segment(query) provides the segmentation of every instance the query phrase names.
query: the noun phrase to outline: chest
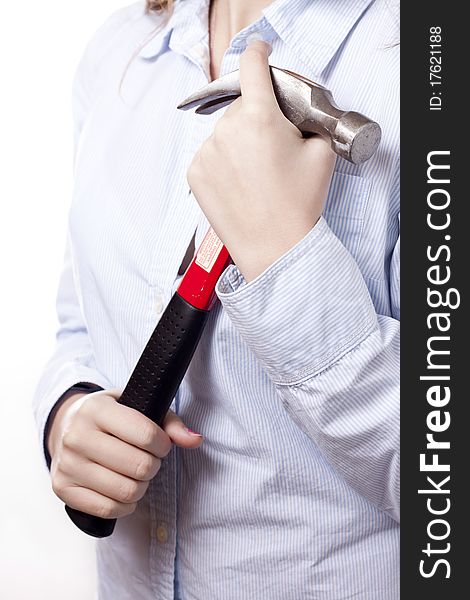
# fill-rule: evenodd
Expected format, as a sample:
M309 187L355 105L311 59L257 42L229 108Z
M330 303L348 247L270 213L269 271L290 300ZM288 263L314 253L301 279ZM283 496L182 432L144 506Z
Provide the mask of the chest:
M100 300L110 315L120 315L128 330L140 326L135 345L136 352L154 325L154 320L146 312L147 304L130 306L129 288L135 290L134 296L149 297L149 290L159 290L167 302L171 296L180 267L193 238L196 249L209 226L187 184L186 173L192 158L202 143L211 133L222 111L206 116L176 110L180 101L207 82L206 68L170 51L153 62L138 62L130 69L120 93L118 76L102 87L93 104L82 134L77 154L74 196L70 218L75 265L85 313L96 314L93 304ZM332 88L339 105L364 112L379 121L385 133L381 149L365 166L357 167L338 159L323 214L331 228L357 261L365 277L384 278L386 255L392 247L390 197L394 148L392 120L383 101L362 91L363 87L347 80L348 70L339 66L324 75L321 82ZM271 56L272 64L291 69L318 80L312 69L281 45ZM238 67L239 52L225 54L221 71L227 72ZM138 309L148 316L135 318Z

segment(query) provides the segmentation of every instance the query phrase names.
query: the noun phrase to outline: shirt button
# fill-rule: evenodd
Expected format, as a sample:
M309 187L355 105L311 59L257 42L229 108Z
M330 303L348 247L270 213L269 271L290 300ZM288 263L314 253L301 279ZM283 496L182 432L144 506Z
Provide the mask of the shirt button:
M168 538L168 531L164 524L160 524L157 528L156 535L157 533L157 540L161 543L163 543L167 542Z
M163 312L164 304L164 300L162 295L160 294L158 294L155 299L155 310L157 314L161 314Z

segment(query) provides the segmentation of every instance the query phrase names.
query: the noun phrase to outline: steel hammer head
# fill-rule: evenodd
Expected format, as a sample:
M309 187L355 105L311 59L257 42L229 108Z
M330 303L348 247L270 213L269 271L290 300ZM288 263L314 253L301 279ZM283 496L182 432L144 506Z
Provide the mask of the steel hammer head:
M340 110L335 104L331 92L322 86L294 72L271 66L270 68L274 91L281 111L304 135L319 134L330 140L333 151L338 155L355 164L361 164L370 158L378 147L381 137L381 130L379 125L360 113ZM200 114L209 114L228 104L241 95L239 71L236 70L210 83L178 105L179 109L187 110L198 106L196 112Z

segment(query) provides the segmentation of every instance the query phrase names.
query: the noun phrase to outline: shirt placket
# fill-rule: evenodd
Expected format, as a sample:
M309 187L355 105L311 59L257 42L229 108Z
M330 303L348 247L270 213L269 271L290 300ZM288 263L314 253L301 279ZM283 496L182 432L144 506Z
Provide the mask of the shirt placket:
M149 494L151 499L150 506L151 528L151 561L150 576L157 598L173 600L174 561L176 546L176 523L175 448L172 449L168 456L162 460L158 476L154 478L150 484Z
M191 121L191 142L189 146L192 158L203 142L212 134L217 121L223 116L224 108L209 115L200 115L193 113ZM246 36L244 34L238 41L236 37L232 45L228 48L223 57L220 67L220 77L238 68L240 55L246 46L244 40ZM205 75L210 82L209 59L209 49L206 37L188 50L188 57ZM197 251L210 225L203 212L201 210L195 233L195 250ZM178 392L172 407L175 412L184 411L184 407L182 403L182 398ZM174 600L178 600L185 597L179 583L174 590ZM179 469L181 449L175 448L174 459L175 468ZM179 582L178 552L176 547L175 571L176 577ZM183 276L179 276L174 281L172 293L176 291ZM259 28L255 25L246 34ZM177 484L178 480L177 474L175 474ZM177 497L175 502L177 511ZM188 193L192 192L188 188Z
M174 577L178 570L177 561L177 472L180 449L173 447L169 455L164 459L157 477L152 482L150 492L151 496L150 510L152 523L151 546L152 563L151 574L152 583L160 598L174 598ZM189 165L194 155L213 130L217 121L225 111L221 110L208 115L199 115L194 112L188 120L188 128L186 132L185 154L186 162ZM172 49L186 56L204 75L206 80L210 81L208 40L207 36L189 48L176 47ZM245 47L244 38L254 30L264 30L261 24L250 27L241 38L234 38L233 43L225 52L220 69L221 76L237 68L239 64L239 57ZM201 210L199 216L193 223L195 228L195 249L197 250L210 224ZM178 392L170 407L177 413L183 408L180 404L180 396ZM171 287L171 296L176 291L183 276L175 275ZM186 193L191 194L189 186Z
M151 563L150 574L153 588L157 598L173 600L174 594L175 561L177 537L177 472L178 450L174 445L171 451L162 461L160 469L156 477L152 481L149 488L151 528ZM193 113L187 121L188 125L185 132L185 147L183 154L185 161L189 165L195 153L211 133L218 115L215 114L207 117ZM175 217L187 219L185 228L192 228L196 233L196 241L199 237L199 229L207 230L208 224L202 212L192 210L184 215L179 211L174 213ZM207 54L202 48L200 43L186 51L182 51L205 75ZM171 297L176 291L183 276L168 273L167 288ZM178 392L170 407L174 412L179 413L179 395ZM191 189L187 186L187 194L191 195ZM205 82L201 77L201 86Z

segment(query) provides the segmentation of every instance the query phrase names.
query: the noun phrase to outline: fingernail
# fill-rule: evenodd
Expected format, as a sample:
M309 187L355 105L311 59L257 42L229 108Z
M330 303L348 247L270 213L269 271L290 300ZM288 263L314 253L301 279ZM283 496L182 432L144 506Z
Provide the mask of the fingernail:
M203 435L187 427L185 427L185 430L188 434L200 437Z
M253 32L246 37L246 44L248 45L256 41L264 41L264 39L261 33L257 32Z
M257 32L252 32L254 33L249 34L246 39L246 45L248 46L253 43L257 41L261 41L265 43L267 47L267 52L269 57L272 51L272 47L270 43L264 39L263 35L261 33Z

